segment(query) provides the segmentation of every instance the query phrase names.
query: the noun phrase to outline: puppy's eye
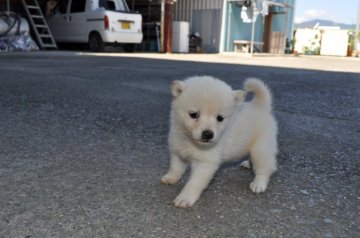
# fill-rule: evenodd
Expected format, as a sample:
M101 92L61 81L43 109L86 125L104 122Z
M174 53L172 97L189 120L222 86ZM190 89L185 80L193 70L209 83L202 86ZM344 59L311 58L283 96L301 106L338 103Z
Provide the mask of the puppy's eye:
M222 122L224 119L224 117L220 115L218 115L216 119L217 119L218 122Z
M199 118L200 114L197 112L189 112L189 116L193 119L195 119Z

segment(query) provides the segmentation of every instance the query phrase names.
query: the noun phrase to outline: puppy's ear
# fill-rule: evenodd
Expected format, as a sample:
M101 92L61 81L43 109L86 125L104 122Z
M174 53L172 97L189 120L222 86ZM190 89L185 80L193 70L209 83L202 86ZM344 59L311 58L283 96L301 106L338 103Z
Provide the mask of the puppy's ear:
M235 101L236 104L240 102L244 101L244 99L246 95L247 92L243 90L235 90L237 91L233 91L233 94Z
M178 97L183 91L185 87L185 83L181 81L176 80L172 82L171 89L172 94L174 98Z

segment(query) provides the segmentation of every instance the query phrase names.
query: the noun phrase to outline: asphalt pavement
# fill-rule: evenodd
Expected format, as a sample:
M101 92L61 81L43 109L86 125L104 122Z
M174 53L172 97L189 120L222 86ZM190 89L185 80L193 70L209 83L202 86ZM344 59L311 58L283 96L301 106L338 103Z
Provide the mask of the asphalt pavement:
M288 58L276 58L280 63L276 66L206 62L136 57L76 54L72 52L42 52L38 53L0 53L0 238L83 237L321 237L360 237L360 73L336 72L310 65L316 63L313 57L307 69L281 66L281 62L288 62ZM194 207L187 209L174 208L173 201L185 183L188 175L178 184L170 186L161 185L160 179L167 171L169 162L167 139L171 95L169 89L171 81L194 75L211 75L227 82L235 89L240 88L247 77L262 78L271 88L274 98L274 110L279 126L279 171L273 175L266 193L254 194L248 189L254 174L235 163L227 164L222 167ZM360 61L353 60L346 66L360 69ZM334 59L339 67L344 61L340 59Z

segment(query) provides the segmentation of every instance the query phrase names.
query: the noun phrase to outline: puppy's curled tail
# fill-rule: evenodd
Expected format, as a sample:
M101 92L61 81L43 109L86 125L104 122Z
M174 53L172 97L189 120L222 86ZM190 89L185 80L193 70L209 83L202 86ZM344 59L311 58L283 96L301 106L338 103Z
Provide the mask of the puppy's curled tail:
M264 83L264 82L258 79L254 78L250 78L245 81L244 87L245 86L245 91L250 91L254 93L254 98L252 102L256 105L266 110L267 111L271 111L272 109L272 100L271 93L269 89Z

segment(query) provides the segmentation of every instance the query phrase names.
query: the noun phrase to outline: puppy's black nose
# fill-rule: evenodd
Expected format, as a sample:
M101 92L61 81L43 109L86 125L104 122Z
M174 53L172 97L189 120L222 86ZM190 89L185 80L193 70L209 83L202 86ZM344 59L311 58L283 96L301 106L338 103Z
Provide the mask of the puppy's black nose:
M201 138L203 141L207 141L211 140L214 136L214 133L210 130L204 130L202 133Z

